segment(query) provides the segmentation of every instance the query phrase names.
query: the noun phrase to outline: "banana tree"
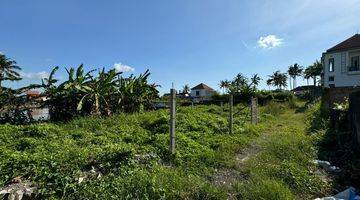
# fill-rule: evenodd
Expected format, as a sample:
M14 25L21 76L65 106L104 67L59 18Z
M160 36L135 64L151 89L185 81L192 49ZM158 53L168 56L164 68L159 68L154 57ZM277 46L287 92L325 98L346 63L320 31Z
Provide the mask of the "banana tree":
M148 78L150 75L149 69L144 72L146 73L141 74L137 77L132 75L127 78L119 77L118 86L119 90L118 91L119 95L118 100L118 104L123 111L128 112L137 112L147 108L151 107L152 103L151 101L158 98L158 92L157 88L160 85L152 84L148 84Z
M115 69L112 69L107 72L106 73L104 67L99 73L97 77L90 76L90 80L88 84L82 85L77 85L77 89L84 93L77 106L77 111L81 111L85 102L91 102L91 115L101 116L101 108L106 111L106 115L110 115L111 111L109 103L110 96L117 91L116 84L116 78L123 72L116 72Z

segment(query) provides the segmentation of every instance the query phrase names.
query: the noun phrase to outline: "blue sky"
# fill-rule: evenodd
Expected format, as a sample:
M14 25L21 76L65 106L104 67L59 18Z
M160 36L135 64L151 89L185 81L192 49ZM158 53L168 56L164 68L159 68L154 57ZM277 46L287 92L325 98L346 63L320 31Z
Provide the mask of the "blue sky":
M261 88L267 88L265 82L268 75L277 70L285 71L289 65L296 63L307 66L320 57L322 52L339 42L356 33L360 28L360 0L317 0L248 0L244 1L234 0L110 0L103 1L87 0L64 0L60 1L38 0L0 0L1 9L0 16L0 52L16 60L23 69L24 81L10 85L15 87L33 82L39 82L39 78L49 73L53 66L67 67L76 66L82 63L89 69L107 67L114 67L136 74L144 72L148 67L152 73L151 80L162 86L161 92L167 92L173 81L177 90L185 84L194 86L198 83L203 82L217 89L220 80L230 79L240 72L248 76L257 72L263 79ZM65 70L58 72L58 78L66 77Z

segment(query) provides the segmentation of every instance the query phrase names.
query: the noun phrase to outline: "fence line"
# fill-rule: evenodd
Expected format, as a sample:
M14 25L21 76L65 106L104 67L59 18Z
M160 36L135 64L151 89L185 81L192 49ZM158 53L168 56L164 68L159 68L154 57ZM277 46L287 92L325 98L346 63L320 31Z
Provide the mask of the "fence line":
M168 101L158 101L155 103L167 103L169 110L170 117L169 124L169 152L172 154L176 153L175 152L175 148L176 136L175 132L176 128L176 94L176 90L171 88L170 92L170 96ZM242 108L237 112L235 113L236 115L240 113L245 109L250 107L250 116L248 115L247 114L246 118L250 117L249 121L253 124L257 124L258 122L258 101L257 97L252 97L249 105ZM228 103L229 107L229 111L228 126L229 135L234 133L234 96L230 94ZM222 112L224 112L224 102L222 101L218 101L216 102L220 102L221 113ZM190 101L185 103L192 103L188 105L194 108L194 102Z

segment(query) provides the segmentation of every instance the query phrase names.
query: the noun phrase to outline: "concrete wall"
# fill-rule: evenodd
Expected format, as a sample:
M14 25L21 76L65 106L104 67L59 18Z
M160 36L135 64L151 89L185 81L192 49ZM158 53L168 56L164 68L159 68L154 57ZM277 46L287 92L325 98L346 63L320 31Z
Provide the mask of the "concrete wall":
M330 109L328 108L332 108L334 107L334 103L339 103L343 102L345 98L349 98L350 94L354 92L360 91L360 88L346 87L341 87L339 88L325 88L324 93L323 91L322 103L325 109L328 110Z
M335 84L335 87L347 87L360 86L360 71L354 72L349 72L348 69L351 64L351 56L360 55L360 49L356 50L354 50L341 52L329 53L325 53L323 58L324 62L324 87L329 87L329 84ZM329 60L330 58L334 58L334 72L330 72L329 69ZM329 82L329 76L334 76L334 80L333 82Z
M351 126L351 128L353 132L358 144L360 144L360 91L351 93L349 101L350 102L349 111L349 118Z

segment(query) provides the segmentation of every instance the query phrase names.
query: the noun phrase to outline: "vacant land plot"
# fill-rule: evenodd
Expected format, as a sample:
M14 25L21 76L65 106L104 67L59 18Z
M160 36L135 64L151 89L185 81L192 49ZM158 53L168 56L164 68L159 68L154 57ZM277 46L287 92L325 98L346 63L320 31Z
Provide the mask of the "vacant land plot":
M168 153L168 110L129 115L121 114L106 119L94 118L80 118L65 124L57 124L47 123L22 126L4 125L0 126L0 185L9 185L13 180L30 181L37 187L36 198L57 199L120 199L219 199L232 198L255 199L286 199L307 198L327 193L328 186L316 172L317 168L312 162L316 155L312 137L305 134L305 113L297 113L287 105L273 103L261 109L260 125L247 124L244 115L235 117L234 134L229 135L227 128L227 113L217 106L203 106L179 108L177 116L176 154L170 157Z

